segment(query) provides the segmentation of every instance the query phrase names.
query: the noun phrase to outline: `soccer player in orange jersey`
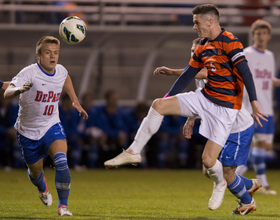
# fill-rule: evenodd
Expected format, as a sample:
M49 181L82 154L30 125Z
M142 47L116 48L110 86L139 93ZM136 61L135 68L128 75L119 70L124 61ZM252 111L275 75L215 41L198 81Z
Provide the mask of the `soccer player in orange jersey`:
M138 130L134 140L128 149L123 151L120 155L104 163L105 167L114 167L125 164L133 164L141 162L140 152L153 134L157 132L165 115L181 115L186 117L199 115L202 120L199 131L204 136L208 139L202 155L202 161L208 172L210 177L215 183L212 199L208 206L212 210L216 209L221 205L227 184L223 176L222 164L217 159L230 133L232 126L241 107L242 103L243 89L245 85L249 95L253 112L253 117L261 127L260 118L266 120L258 104L253 79L243 52L243 46L233 34L222 29L219 24L219 10L213 5L198 5L193 10L193 16L194 28L202 39L189 63L165 97L157 99L153 102L148 114ZM185 89L200 70L205 67L208 69L208 81L204 89L194 92L180 93Z

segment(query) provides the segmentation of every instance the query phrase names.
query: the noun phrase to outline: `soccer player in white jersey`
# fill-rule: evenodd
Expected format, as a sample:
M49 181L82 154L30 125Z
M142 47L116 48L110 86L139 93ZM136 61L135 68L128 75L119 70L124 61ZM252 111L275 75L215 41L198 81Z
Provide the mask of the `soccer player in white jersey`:
M248 61L248 64L252 74L260 107L264 113L268 115L268 122L262 121L263 128L256 124L255 123L255 128L251 154L250 158L255 172L258 179L260 179L262 183L262 188L258 191L265 194L276 194L276 191L270 189L265 172L266 165L265 162L266 150L272 150L274 134L273 109L273 86L280 86L280 80L275 77L275 61L273 53L267 49L267 44L271 37L271 25L267 22L263 20L256 20L251 26L252 37L254 42L253 45L246 48L243 50ZM252 114L252 111L247 93L244 92L243 102L247 110ZM246 172L247 168L245 165L237 168L237 173L242 174Z
M219 173L226 179L228 190L241 201L232 214L244 215L256 210L256 203L252 197L255 191L259 189L261 185L260 180L256 179L251 180L235 173L236 167L242 164L246 164L254 129L253 120L248 111L243 106L239 112L231 130L231 133L225 145L222 150L219 160L223 166L223 173ZM184 69L172 69L165 67L159 67L154 71L154 75L180 76ZM207 81L207 69L203 68L197 75L195 80L197 89L202 89ZM184 136L189 139L192 135L195 118L189 117L186 122L183 129ZM200 38L196 38L193 42L191 50L192 56L196 47L199 42ZM216 203L219 199L212 196L209 201L209 208L213 207L210 203ZM203 165L203 172L206 177L210 178L206 169ZM226 186L220 190L225 190Z
M28 176L31 181L37 188L39 192L39 197L46 206L52 205L52 197L48 189L44 175L43 168L43 157L50 155L53 160L56 170L55 183L58 195L58 214L62 216L65 215L71 216L72 214L68 209L68 199L70 188L71 178L66 156L67 148L66 137L62 126L60 122L58 110L58 103L63 88L71 99L73 105L84 118L88 118L87 114L81 106L75 93L71 79L66 69L61 65L57 63L59 58L60 42L58 39L51 36L44 36L36 43L36 54L38 62L30 65L21 70L12 80L4 95L5 99L10 99L19 95L19 109L18 116L15 127L18 133L18 140L22 150L24 159L28 168Z

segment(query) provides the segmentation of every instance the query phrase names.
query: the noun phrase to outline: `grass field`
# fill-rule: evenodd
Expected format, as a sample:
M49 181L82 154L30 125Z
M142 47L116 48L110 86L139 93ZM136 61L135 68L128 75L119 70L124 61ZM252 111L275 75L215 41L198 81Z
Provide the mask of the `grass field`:
M256 193L255 197L257 204L257 211L246 216L231 216L230 213L236 208L237 204L233 195L227 190L225 196L224 201L220 208L215 211L208 210L208 201L212 192L212 184L211 180L206 179L199 170L150 170L128 169L105 170L104 169L79 172L71 171L72 180L69 201L69 210L73 213L73 217L65 217L62 218L80 219L115 219L134 220L139 219L164 220L171 219L175 220L192 219L196 220L217 219L253 219L257 220L262 219L272 220L280 218L280 171L273 171L269 170L267 174L271 185L279 194L275 196L271 195L264 195ZM61 217L57 215L57 196L54 182L55 174L55 170L46 170L45 175L47 179L49 189L53 196L53 205L50 207L45 207L38 197L38 193L27 177L26 170L16 170L9 172L0 171L0 219L56 219ZM246 176L250 178L254 177L253 172L248 172Z

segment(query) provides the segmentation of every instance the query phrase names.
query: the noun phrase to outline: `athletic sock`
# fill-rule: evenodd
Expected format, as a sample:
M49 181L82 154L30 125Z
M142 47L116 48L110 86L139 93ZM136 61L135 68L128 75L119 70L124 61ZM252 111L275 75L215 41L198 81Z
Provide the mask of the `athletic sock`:
M31 173L30 175L30 170L28 169L27 171L29 179L30 179L33 184L37 187L39 192L45 192L46 190L46 184L44 180L43 181L44 174L43 170L42 173L36 178L32 177Z
M53 160L56 168L56 174L55 179L57 192L58 194L58 198L59 202L58 203L58 207L60 207L60 205L66 205L67 207L68 201L69 192L70 190L71 180L70 171L67 162L66 154L61 152L54 154Z
M247 190L251 189L253 185L253 183L251 179L248 179L241 175L237 174L236 175L240 177L244 183Z
M161 125L162 121L164 116L160 114L155 110L151 107L150 108L148 114L143 120L136 134L135 138L133 142L127 150L129 153L136 154L140 153L143 148L147 143L152 136L152 135L156 133Z
M218 160L216 160L216 162L214 166L210 168L207 169L207 171L209 175L210 178L218 185L218 184L222 184L224 183L223 172L223 168L221 162Z
M266 150L262 148L256 147L255 146L252 150L252 157L251 155L253 167L256 174L256 177L261 180L262 185L263 187L268 186L268 184L265 172L266 166L265 162Z
M249 194L244 183L242 179L239 175L235 175L235 178L232 183L230 183L227 187L233 195L234 195L239 199L240 199L242 203L246 204L250 204L252 200L252 198Z

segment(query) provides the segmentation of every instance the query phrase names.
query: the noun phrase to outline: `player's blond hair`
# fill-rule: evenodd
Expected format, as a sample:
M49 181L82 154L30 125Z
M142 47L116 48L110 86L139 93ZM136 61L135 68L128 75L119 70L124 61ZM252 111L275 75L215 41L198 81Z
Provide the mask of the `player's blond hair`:
M255 21L251 26L251 31L253 35L254 33L257 29L263 28L266 28L270 34L271 32L271 26L269 22L268 24L268 22L261 19L259 19Z
M41 38L40 39L37 43L36 46L36 54L41 54L41 50L42 46L43 45L47 43L53 43L58 45L59 47L60 45L60 41L56 38L52 36L45 36Z

